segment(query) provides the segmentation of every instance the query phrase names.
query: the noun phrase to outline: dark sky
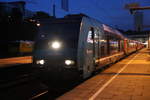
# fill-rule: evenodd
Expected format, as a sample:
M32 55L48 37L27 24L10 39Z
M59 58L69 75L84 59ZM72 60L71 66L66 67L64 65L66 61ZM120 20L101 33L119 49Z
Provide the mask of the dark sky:
M69 12L65 12L65 11L61 9L61 0L23 0L27 2L26 7L28 9L34 11L44 11L50 14L52 14L52 4L55 3L56 5L56 15L57 17L61 17L65 15L66 14L70 13L74 14L79 13L84 13L93 18L97 19L103 23L107 24L111 26L126 30L130 29L134 29L134 24L133 17L128 10L124 8L125 4L133 3L137 2L141 6L150 6L150 0L69 0ZM143 21L144 25L150 25L150 10L145 10L143 11L142 11L144 15ZM0 0L1 1L9 1L7 2L14 1L21 1L19 0ZM144 28L144 30L146 30L150 29L150 28Z

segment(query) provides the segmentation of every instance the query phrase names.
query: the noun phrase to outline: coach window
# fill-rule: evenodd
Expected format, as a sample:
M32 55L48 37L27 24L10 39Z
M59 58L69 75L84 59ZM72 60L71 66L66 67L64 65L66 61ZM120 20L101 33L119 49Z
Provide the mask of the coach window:
M121 40L118 40L118 46L119 52L123 51L123 47L124 43L123 40L119 39Z
M118 51L120 52L121 51L121 47L120 40L118 40Z
M118 40L115 36L111 36L110 39L109 44L110 42L110 46L111 54L114 54L118 52Z
M106 41L107 49L107 55L110 55L111 48L110 47L110 36L108 35L106 35L106 39L107 43Z
M103 57L107 56L107 48L108 50L107 45L107 41L105 36L102 36L104 37L100 39L100 56Z
M124 45L124 41L122 40L118 40L120 41L119 46L120 44L120 51L123 51Z

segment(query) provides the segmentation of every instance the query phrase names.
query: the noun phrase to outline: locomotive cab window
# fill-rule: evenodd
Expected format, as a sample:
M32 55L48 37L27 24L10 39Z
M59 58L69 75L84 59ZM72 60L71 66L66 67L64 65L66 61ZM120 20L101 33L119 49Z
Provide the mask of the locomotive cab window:
M37 42L36 42L38 46L36 47L39 49L43 49L47 50L50 49L53 42L58 42L56 43L60 42L61 44L61 49L66 49L68 48L73 49L73 48L77 49L78 39L79 33L79 29L80 25L81 24L77 23L72 24L71 22L69 23L62 22L58 23L54 23L56 22L52 23L48 23L48 24L49 25L45 24L41 27L40 28L40 32L45 34L41 34L45 36L44 38L39 37ZM41 45L42 44L44 45Z

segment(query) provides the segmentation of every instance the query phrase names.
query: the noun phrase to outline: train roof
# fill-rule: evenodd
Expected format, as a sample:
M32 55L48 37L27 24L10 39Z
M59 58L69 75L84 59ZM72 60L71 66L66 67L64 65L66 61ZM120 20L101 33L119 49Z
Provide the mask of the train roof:
M68 15L62 18L52 18L42 19L38 20L42 23L61 23L59 24L64 23L80 23L82 20L83 15L78 15L80 14L76 15Z
M67 15L62 18L51 18L38 20L42 23L49 23L54 24L52 23L56 24L59 23L57 24L66 23L81 23L83 17L89 18L92 19L94 18L91 18L86 15L81 13L82 14L73 14ZM122 33L115 29L107 25L103 24L102 24L104 31L109 32L109 33L114 34L122 38L126 38L122 35ZM97 20L95 20L98 22L101 22Z
M102 25L105 32L109 32L110 33L115 34L121 37L121 38L125 38L122 34L122 33L117 30L112 28L107 25L104 24Z

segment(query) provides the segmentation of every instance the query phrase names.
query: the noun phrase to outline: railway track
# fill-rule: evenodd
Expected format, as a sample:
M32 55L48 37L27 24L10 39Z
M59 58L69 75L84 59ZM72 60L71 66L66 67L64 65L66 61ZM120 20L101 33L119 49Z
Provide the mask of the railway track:
M17 65L9 67L4 68L0 68L0 99L3 100L7 100L11 99L16 100L32 100L36 99L41 98L41 100L47 96L46 94L48 93L48 87L40 82L41 81L36 78L36 73L33 72L33 67L32 69L31 64L25 64L21 65Z

